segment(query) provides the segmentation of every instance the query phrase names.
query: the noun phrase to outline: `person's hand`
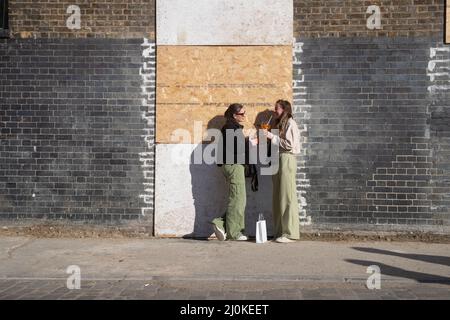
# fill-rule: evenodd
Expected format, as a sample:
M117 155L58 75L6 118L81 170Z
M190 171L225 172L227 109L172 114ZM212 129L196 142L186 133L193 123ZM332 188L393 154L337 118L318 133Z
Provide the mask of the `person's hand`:
M263 133L265 137L271 140L272 139L274 135L266 129L263 129Z
M250 139L250 142L252 146L256 146L258 143L258 138L252 138L254 139Z

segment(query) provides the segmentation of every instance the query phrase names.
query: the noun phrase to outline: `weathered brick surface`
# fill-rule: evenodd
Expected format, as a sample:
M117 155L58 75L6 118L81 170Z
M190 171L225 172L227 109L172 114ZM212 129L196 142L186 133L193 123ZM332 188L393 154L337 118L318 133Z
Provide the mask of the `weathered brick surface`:
M358 0L329 1L323 0L294 0L294 28L296 37L334 37L369 36L421 36L442 33L444 18L444 0L378 0L374 1ZM49 2L26 0L10 0L10 26L13 36L18 37L88 37L128 38L145 36L154 39L155 35L155 0L114 1L98 0L89 1L83 0L76 2L65 0L57 0ZM379 5L382 13L382 30L370 30L366 28L366 20L371 15L365 12L370 5ZM67 28L66 21L70 14L66 13L68 5L77 4L81 10L81 30L71 30Z
M424 36L432 34L443 34L444 0L376 0L372 1L362 0L294 0L294 28L296 37L319 37L390 36ZM370 30L366 27L366 23L371 14L365 12L370 5L376 5L380 6L382 17L382 30Z
M65 0L44 1L24 0L10 0L9 5L11 34L15 37L60 38L83 38L87 37L104 38L139 38L146 37L154 40L155 32L155 0L132 0L128 1L114 0L81 0L77 1ZM66 20L70 15L66 10L71 4L80 6L81 21L80 30L71 30L66 25Z
M144 179L140 154L151 150L143 136L150 134L142 114L150 107L143 105L140 69L142 65L142 40L102 39L72 39L58 40L38 39L16 40L1 40L0 48L0 218L65 218L78 220L121 221L141 219L143 224L152 224L152 214L142 216L141 208L148 207L139 196L145 194L143 182L149 183L153 179ZM145 188L153 188L147 184Z
M346 0L340 1L294 0L296 46L294 64L294 106L304 141L303 153L299 157L298 185L302 221L306 223L311 219L314 226L350 224L354 229L366 226L428 228L436 230L449 225L450 199L450 92L449 88L450 52L447 47L432 54L432 49L443 48L443 0ZM138 221L151 226L153 216L154 130L153 53L145 51L154 42L155 0L113 1L52 1L10 0L10 27L13 37L38 39L1 40L0 48L0 218L64 218L85 221ZM382 30L366 29L367 7L374 4L381 5ZM75 3L81 7L81 30L71 30L66 27L67 7ZM131 39L88 39L84 38L135 38ZM151 40L143 45L142 37L147 37Z
M294 65L294 78L303 84L303 95L294 96L298 122L305 129L301 134L306 137L298 178L299 189L303 192L306 202L306 213L311 216L313 224L329 223L338 224L353 223L369 225L413 225L417 227L447 225L450 220L450 164L448 155L450 149L449 90L443 87L436 93L430 92L432 84L427 70L430 60L436 59L440 61L448 57L448 51L443 51L431 59L429 49L441 45L441 38L355 38L299 39L303 49L297 56L301 67ZM449 79L448 72L436 82L441 85Z

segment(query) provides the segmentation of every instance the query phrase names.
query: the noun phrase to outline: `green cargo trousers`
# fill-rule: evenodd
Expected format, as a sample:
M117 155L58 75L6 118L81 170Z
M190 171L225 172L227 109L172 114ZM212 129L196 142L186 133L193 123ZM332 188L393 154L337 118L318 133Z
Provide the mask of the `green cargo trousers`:
M296 176L297 162L294 154L281 152L280 155L279 168L276 174L272 175L273 187L273 208L274 234L275 238L283 236L292 239L299 239L299 219L298 204L296 188Z
M245 175L244 165L240 164L224 164L222 167L224 175L229 186L229 194L227 207L225 215L222 217L217 218L212 221L213 224L222 229L227 233L227 239L233 240L239 237L245 231L245 216L244 216L246 204L246 198Z

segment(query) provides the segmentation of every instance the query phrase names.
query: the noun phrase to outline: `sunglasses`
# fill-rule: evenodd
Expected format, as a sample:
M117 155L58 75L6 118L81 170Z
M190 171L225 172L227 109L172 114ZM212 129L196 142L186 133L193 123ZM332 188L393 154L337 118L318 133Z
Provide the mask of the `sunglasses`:
M243 115L241 116L245 115L245 111L241 113L235 113L235 115Z

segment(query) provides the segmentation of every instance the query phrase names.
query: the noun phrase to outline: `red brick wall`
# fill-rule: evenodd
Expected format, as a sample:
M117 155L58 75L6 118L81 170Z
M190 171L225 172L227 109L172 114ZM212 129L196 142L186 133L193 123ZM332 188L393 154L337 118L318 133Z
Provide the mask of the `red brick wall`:
M146 37L154 40L155 26L155 0L56 0L48 1L24 0L9 0L10 27L13 37L60 38L82 38L86 37L105 38L137 38ZM81 15L81 30L72 30L66 27L66 20L71 15L66 12L69 5L79 5Z
M341 37L364 36L424 36L441 33L444 29L444 0L375 0L371 1L359 0L294 0L294 33L296 37ZM55 0L48 2L28 0L9 0L10 28L14 37L24 37L53 38L64 37L137 38L145 36L151 39L155 38L155 0L132 0L128 1L114 0ZM371 15L365 11L371 5L377 5L381 7L382 21L382 30L369 30L366 26L367 18ZM66 27L66 21L70 14L66 13L67 7L74 4L81 8L81 30L71 30Z
M442 32L444 25L444 0L375 0L371 1L357 0L294 0L294 31L296 37L322 37L385 36L425 36ZM370 5L376 5L380 6L382 17L382 30L369 30L366 26L367 18L371 15L365 12Z

